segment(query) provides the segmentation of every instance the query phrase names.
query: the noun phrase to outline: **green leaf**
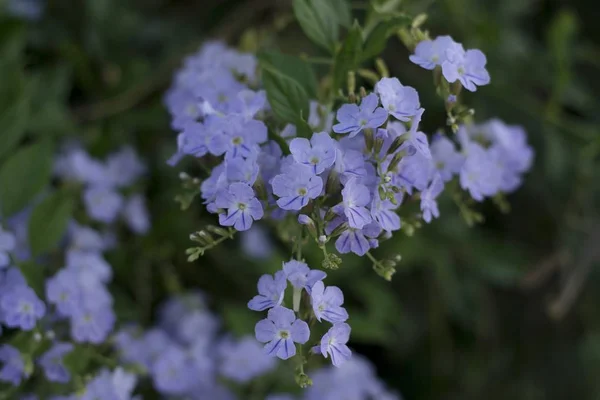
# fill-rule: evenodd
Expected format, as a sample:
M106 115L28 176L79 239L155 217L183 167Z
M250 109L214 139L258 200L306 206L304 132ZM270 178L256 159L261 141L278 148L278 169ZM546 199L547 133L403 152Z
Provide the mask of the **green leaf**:
M0 142L2 145L0 148L0 160L6 155L10 153L24 136L29 118L29 96L24 93L18 100L0 112Z
M68 223L72 216L75 203L74 193L66 189L62 189L51 194L35 207L30 217L28 230L29 238L29 244L33 255L39 255L54 248L61 239L68 227Z
M309 110L309 101L307 93L297 81L269 67L263 67L263 81L268 100L276 117L283 123L292 123L298 125L302 124L304 118L308 116Z
M75 345L73 350L67 354L63 358L63 365L70 371L73 376L77 376L81 374L86 368L89 364L91 360L92 354L93 349L82 345Z
M55 134L55 135L67 133L74 129L73 124L74 124L67 106L67 99L71 86L71 69L62 65L58 65L36 71L31 78L31 117L28 122L28 128L31 132L41 135Z
M277 71L297 81L304 89L310 98L317 98L317 79L313 69L310 64L298 57L277 52L270 51L261 53L258 57L261 65Z
M5 161L0 167L0 213L5 217L10 216L21 210L32 202L36 196L49 184L52 170L53 150L51 142L44 140L22 148Z
M345 27L350 28L352 24L352 14L350 2L347 0L330 0L329 3L333 9L335 13L340 24Z
M356 70L358 66L362 51L362 29L356 22L349 32L340 50L336 55L334 63L333 80L333 90L335 94L341 88L347 80L348 72Z
M402 16L396 16L387 20L380 21L370 33L366 39L361 59L364 61L377 56L381 54L385 49L388 38L401 27L410 25L412 22L412 18L403 14Z
M336 43L339 35L339 17L333 5L327 1L321 0L293 0L293 6L294 14L305 34L315 43L332 53L334 52Z
M43 297L44 293L44 267L32 261L26 261L18 264L19 269L30 287L34 290L39 297Z

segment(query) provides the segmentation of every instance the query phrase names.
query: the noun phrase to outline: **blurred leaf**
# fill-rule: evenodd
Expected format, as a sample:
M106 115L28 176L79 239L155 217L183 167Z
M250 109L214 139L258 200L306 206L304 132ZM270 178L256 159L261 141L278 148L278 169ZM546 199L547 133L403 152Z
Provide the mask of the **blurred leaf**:
M341 25L345 27L350 28L352 24L352 12L350 2L347 0L330 0L329 2L331 6L335 12L337 19Z
M395 16L386 20L380 21L370 33L365 40L365 43L361 58L364 61L381 54L385 49L389 37L396 32L399 28L410 25L412 21L411 17L403 15L404 16Z
M339 35L339 24L338 10L334 9L334 4L340 1L331 2L320 0L293 0L293 4L294 14L305 34L314 42L333 54ZM342 16L342 18L347 18L347 16Z
M70 371L73 376L79 376L86 368L90 364L93 349L86 347L82 345L75 345L73 350L69 353L64 356L63 361L63 365Z
M28 284L36 293L40 298L44 298L44 283L45 279L44 274L44 268L40 265L33 261L27 261L19 263L18 267L25 278Z
M75 203L74 192L67 189L63 189L54 192L47 197L39 204L34 208L29 221L28 233L29 237L29 245L34 256L41 254L54 248L62 238L68 227L68 223L72 217L74 207Z
M268 100L277 118L283 123L301 124L308 115L309 111L309 100L306 92L298 82L274 69L267 66L263 65L263 82L267 95Z
M31 131L39 135L44 134L64 134L74 130L74 124L71 118L70 112L67 107L67 100L70 90L72 70L64 65L61 64L36 71L31 78L31 112L32 116L29 120L28 127Z
M361 55L363 42L362 41L362 29L356 22L349 32L340 50L336 55L334 63L333 82L333 92L336 93L344 84L347 80L348 72L355 70L357 68Z
M0 111L0 142L2 145L0 148L0 161L6 155L10 153L16 146L25 134L27 124L29 120L29 97L27 93L22 93L22 95L6 109Z
M310 64L298 57L277 52L270 51L259 54L259 59L262 65L267 65L271 68L297 81L304 89L310 98L317 99L317 80L314 72Z
M237 303L231 303L225 305L222 309L222 315L228 330L234 334L239 336L252 333L257 320L257 314L249 310L245 305L241 305Z
M0 210L5 217L10 216L21 210L32 202L36 196L49 184L52 171L53 155L53 147L51 142L47 140L43 140L22 148L5 161L0 167Z

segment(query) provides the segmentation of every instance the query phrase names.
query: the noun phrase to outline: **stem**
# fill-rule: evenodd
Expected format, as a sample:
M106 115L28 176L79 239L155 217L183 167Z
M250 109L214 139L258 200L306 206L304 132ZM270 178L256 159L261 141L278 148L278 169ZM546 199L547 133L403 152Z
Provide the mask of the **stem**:
M284 155L288 155L291 154L288 143L285 140L285 139L278 134L269 129L268 134L268 138L271 140L275 141L281 148Z
M332 65L333 64L333 60L328 58L322 57L303 57L303 60L309 63L316 64L328 65Z

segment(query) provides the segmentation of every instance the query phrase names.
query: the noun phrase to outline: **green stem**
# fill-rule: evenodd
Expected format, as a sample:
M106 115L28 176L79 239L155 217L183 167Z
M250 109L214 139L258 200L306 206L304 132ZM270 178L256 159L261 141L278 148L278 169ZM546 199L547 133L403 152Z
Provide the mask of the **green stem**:
M314 64L331 65L333 64L333 60L329 58L321 57L303 57L303 58L306 62Z

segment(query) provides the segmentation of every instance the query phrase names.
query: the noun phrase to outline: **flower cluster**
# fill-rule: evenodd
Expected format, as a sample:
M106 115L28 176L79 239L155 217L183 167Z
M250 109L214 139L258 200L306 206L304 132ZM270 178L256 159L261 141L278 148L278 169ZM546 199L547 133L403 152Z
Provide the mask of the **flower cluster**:
M449 36L439 36L433 40L425 40L418 43L415 49L414 54L410 56L410 60L414 63L426 69L431 70L440 67L444 77L448 82L452 83L459 81L464 88L472 92L476 91L478 86L486 85L490 83L490 78L489 74L485 68L487 60L484 54L479 49L473 49L465 50L462 44L456 42Z
M0 380L16 386L33 373L35 363L40 367L49 382L66 383L72 379L70 373L63 363L63 358L74 350L74 343L102 344L107 340L114 327L116 318L113 309L113 298L107 287L114 271L103 255L115 244L114 223L119 215L134 233L143 234L151 227L143 196L134 193L129 189L144 173L145 168L132 148L126 147L110 155L104 163L94 159L78 147L69 146L57 159L55 172L65 185L82 185L82 202L88 218L94 221L102 231L73 220L68 222L68 230L62 242L64 252L59 255L66 266L41 283L39 290L32 288L19 267L28 261L42 272L46 257L33 259L28 244L28 227L31 211L29 207L6 220L7 229L0 229L0 322L8 328L35 333L32 337L36 343L49 343L48 349L34 358L31 351L25 352L11 344L5 344L0 349ZM118 370L113 373L107 371L88 383L91 393L98 389L110 394L106 381L115 380L116 387L132 379L131 390L135 381L134 377ZM129 191L130 195L127 201L120 191Z
M348 318L348 312L342 307L344 300L342 291L337 287L333 286L325 287L322 280L326 277L326 273L318 270L311 270L305 263L295 260L284 263L282 269L273 275L265 274L258 280L258 294L247 304L250 309L256 311L268 310L267 318L257 322L255 329L255 334L258 341L265 343L264 352L273 357L278 357L285 360L296 355L296 342L300 345L307 343L310 337L310 330L308 324L296 315L301 315L301 301L303 293L309 296L309 302L315 317L319 322L326 321L333 325L320 341L320 346L316 346L313 352L321 354L325 357L331 356L332 363L338 367L350 358L351 352L346 345L349 339L350 327L345 322ZM293 286L293 310L282 306L288 282Z
M219 225L241 231L252 229L254 221L266 218L274 220L295 219L324 251L324 267L335 267L341 260L325 250L327 242L334 239L337 252L373 257L368 253L402 226L400 215L403 203L420 201L420 213L408 217L412 220L421 219L428 223L440 216L437 200L448 182L456 178L461 188L477 201L514 190L520 185L522 175L531 165L532 153L522 129L494 120L482 125L461 125L455 138L439 133L431 139L419 127L425 113L416 90L391 77L383 77L376 84L372 93L354 94L333 113L316 101L312 101L308 124L314 132L308 137L297 136L298 128L290 124L278 130L255 69L256 64L251 55L237 53L217 43L209 43L186 61L166 99L172 118L172 127L178 131L178 150L171 160L172 165L187 154L201 159L212 170L200 186L200 193L207 210L218 215ZM301 293L306 293L314 318L335 324L312 351L331 357L337 367L351 357L347 345L350 328L345 322L348 316L342 306L343 296L339 288L323 286L324 272L313 270L299 260L292 260L274 275L263 275L258 282L259 295L250 301L249 308L258 311L268 310L267 318L256 324L256 338L265 344L266 354L286 359L296 355L296 344L301 346L309 340L310 332L305 318L300 318ZM426 69L439 69L448 83L458 82L470 92L490 82L485 56L478 50L467 50L447 36L419 43L410 59ZM288 280L294 289L292 310L281 306ZM374 261L380 274L388 279L394 270Z

